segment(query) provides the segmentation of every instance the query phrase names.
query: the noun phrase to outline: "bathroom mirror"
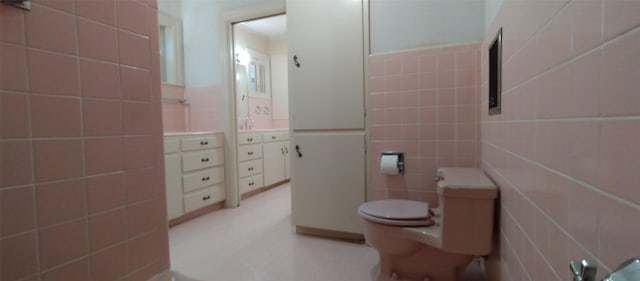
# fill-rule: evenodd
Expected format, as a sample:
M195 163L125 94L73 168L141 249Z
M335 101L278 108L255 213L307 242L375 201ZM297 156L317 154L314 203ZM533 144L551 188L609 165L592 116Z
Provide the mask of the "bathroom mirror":
M489 115L501 114L501 94L502 86L501 77L502 55L502 29L501 27L489 47L488 53L489 63L489 97L488 99Z
M247 67L239 63L235 63L236 77L236 100L237 112L238 120L242 120L249 117L248 108L249 104L248 103L248 90L247 71Z
M250 84L249 91L250 96L264 98L270 98L270 76L269 69L270 71L269 58L267 55L248 49L248 53L250 58L247 71L248 72L249 86Z
M182 35L182 21L165 13L159 12L158 17L159 46L160 56L161 78L161 83L171 85L184 86L183 46Z

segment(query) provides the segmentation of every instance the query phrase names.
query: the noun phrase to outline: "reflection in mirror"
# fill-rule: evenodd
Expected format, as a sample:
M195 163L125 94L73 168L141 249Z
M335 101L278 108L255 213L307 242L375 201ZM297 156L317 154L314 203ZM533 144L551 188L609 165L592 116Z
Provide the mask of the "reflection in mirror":
M159 33L160 61L161 65L161 81L165 84L184 86L182 38L182 24L180 20L172 16L160 12L158 13Z
M248 112L248 108L247 73L246 66L236 62L235 68L236 66L236 98L237 114L239 121L249 117Z

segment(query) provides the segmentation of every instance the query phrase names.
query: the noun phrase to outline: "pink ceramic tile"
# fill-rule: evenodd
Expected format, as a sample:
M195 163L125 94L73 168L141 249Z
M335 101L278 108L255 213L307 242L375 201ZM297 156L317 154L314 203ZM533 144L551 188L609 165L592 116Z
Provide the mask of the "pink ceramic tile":
M157 238L157 233L156 232L137 238L128 242L129 262L129 268L134 269L139 268L152 262L157 256L158 249L156 240Z
M125 137L124 142L124 152L125 168L128 169L140 168L149 167L154 165L154 158L155 160L153 145L152 146L153 138L146 136L144 137Z
M88 259L82 259L80 260L45 273L41 277L42 281L72 280L89 280L89 264Z
M386 124L386 111L384 110L370 110L368 114L368 119L369 125L382 125Z
M601 88L602 52L598 50L578 59L572 63L570 67L571 75L571 98L570 103L566 105L571 116L579 117L598 116L600 112L600 98L602 90ZM582 3L580 0L576 3Z
M127 201L130 203L152 199L157 195L154 192L154 187L157 183L156 176L156 169L151 168L149 169L139 169L135 170L127 171L125 175L125 185L127 197Z
M640 14L640 5L637 1L619 0L608 0L604 2L604 39L608 40L619 34L623 33L636 27L640 24L640 20L637 15Z
M1 51L0 54L0 59L2 63L0 66L0 79L2 82L0 85L0 89L18 91L26 91L28 86L27 73L27 61L25 48L7 44L0 44Z
M28 184L33 182L33 167L31 142L27 141L7 141L3 140L0 144L0 186L4 187Z
M25 12L19 9L10 8L9 6L0 6L0 34L3 34L0 37L0 41L4 42L8 42L18 44L25 44L25 29L24 16Z
M134 237L140 235L149 231L153 229L158 224L159 220L158 211L155 207L155 201L151 200L146 202L127 207L127 224L128 230L127 232L129 237Z
M459 123L457 124L456 125L456 138L459 140L464 140L468 141L472 140L476 140L476 130L477 124L475 123Z
M115 28L91 21L88 20L78 19L78 28L79 50L80 56L110 62L118 62L117 57L118 53L117 44L117 32Z
M465 105L476 104L476 92L477 88L473 87L457 87L456 90L456 105Z
M473 87L477 85L475 74L476 70L474 69L465 69L461 70L456 70L455 74L456 76L456 87Z
M607 115L628 115L640 113L640 95L636 95L640 87L640 80L636 79L640 73L640 61L633 59L640 55L640 30L637 30L616 40L604 48L602 63L602 87L603 91L601 99L601 106L602 114ZM616 3L626 3L626 1L613 1Z
M442 53L437 56L437 71L440 73L451 71L455 69L455 54L453 53Z
M417 125L403 125L402 130L402 135L404 140L419 140L420 138L420 133L419 126Z
M91 280L118 280L129 272L128 262L127 248L125 244L123 244L95 254L93 254L91 258Z
M383 94L373 94L369 95L369 105L368 109L380 109L385 107L385 95Z
M117 18L118 26L122 29L144 35L149 35L148 26L148 18L147 5L139 2L133 1L116 1L117 11Z
M42 184L36 186L36 205L38 217L38 225L41 227L69 220L76 219L86 216L85 197L86 199L84 180L74 180L72 181L58 182L51 184Z
M396 75L401 74L402 70L402 64L400 58L401 57L397 55L393 55L385 60L385 75L389 76L390 75Z
M372 141L382 141L386 139L386 127L382 126L378 126L374 127L369 127L369 140Z
M599 209L599 232L600 258L604 264L611 268L615 268L623 261L631 257L637 256L637 254L640 250L640 244L631 242L637 240L640 235L640 225L636 223L630 223L630 219L637 218L640 214L640 210L635 206L631 206L603 195L601 195Z
M146 69L150 69L151 65L150 58L150 46L147 38L131 33L124 31L118 31L118 44L120 63L127 65Z
M89 222L90 250L94 252L109 246L125 241L127 238L127 230L126 209L119 209L113 211L90 217Z
M420 106L420 99L421 95L419 91L411 91L407 92L403 92L402 95L402 106L405 107L416 107Z
M476 53L475 50L469 50L465 51L455 52L455 69L459 70L462 69L473 69L475 66L476 57Z
M81 17L88 18L94 20L113 26L115 25L115 0L102 0L98 1L76 1L77 10L77 14Z
M126 194L124 186L124 175L120 173L87 178L86 181L87 205L89 213L94 213L122 206L126 203Z
M476 106L458 106L456 109L456 122L464 122L462 123L472 122L476 121Z
M470 159L475 158L476 154L476 142L472 141L458 141L456 144L456 152L457 157Z
M85 99L82 104L83 110L83 127L85 136L109 136L120 135L122 132L121 103L116 101L88 100Z
M455 87L455 83L456 73L453 69L448 71L439 71L437 76L437 86L439 89L446 88L451 88Z
M424 107L427 106L436 106L437 104L437 90L435 89L432 89L428 90L421 90L420 93L420 106Z
M377 93L384 92L385 90L385 79L387 79L383 76L379 76L381 77L370 77L369 80L369 89L371 93Z
M6 190L2 191L0 208L2 211L0 214L0 218L1 225L0 229L3 237L9 235L27 231L35 228L35 222L34 191L32 186Z
M556 65L564 61L570 57L571 53L571 18L568 9L563 9L560 14L553 18L550 24L543 29L539 35L539 42L544 48L541 53L540 61L545 69Z
M78 63L77 58L58 54L33 50L29 50L28 54L29 60L29 78L31 87L31 91L41 93L64 95L73 95L75 96L79 94L79 85Z
M87 97L114 98L118 99L121 97L120 90L120 78L117 65L86 60L81 60L80 62L82 88L82 96Z
M403 133L401 125L388 125L386 129L386 140L391 140L398 141L403 140L403 136L402 133ZM394 149L397 150L399 149Z
M420 89L433 89L437 88L437 77L438 73L436 72L430 72L428 73L421 73L420 76Z
M385 76L384 85L384 91L387 92L397 92L402 90L402 76L398 75L394 75L392 76Z
M568 180L558 175L549 172L546 179L548 184L546 194L548 203L547 214L558 224L563 228L567 228L568 222L568 210L569 194L572 183Z
M637 168L640 157L640 147L636 144L640 138L640 120L613 120L611 121L602 121L600 135L600 144L598 170L599 187L636 203L640 203L640 189L636 188L633 183L638 182L640 178Z
M402 90L405 91L410 91L417 90L420 88L420 84L419 75L418 73L409 73L411 74L406 74L402 76Z
M456 108L453 106L439 106L437 109L438 123L451 123L455 122L455 114Z
M370 77L375 77L384 76L384 61L375 60L370 57L369 62L369 73Z
M56 180L83 176L83 156L81 140L38 140L33 142L34 152L34 162L35 178L37 182Z
M112 138L87 139L84 141L85 151L86 174L91 175L117 171L123 169L123 144L121 136Z
M151 134L151 130L152 128L151 124L152 120L151 109L151 104L145 103L135 103L123 102L122 105L122 112L123 130L125 134L132 135L138 135Z
M167 268L167 267L162 265L158 262L155 262L151 264L146 266L131 274L129 280L134 281L143 281L150 280L160 272L161 272Z
M598 253L598 206L599 194L589 188L574 183L570 188L569 199L568 216L569 222L567 230L575 239L581 243L584 248L593 253Z
M456 98L454 89L439 89L437 92L437 105L440 106L454 106L455 104L455 100Z
M420 113L420 120L422 124L426 123L428 124L433 123L437 123L437 107L422 107Z
M35 233L31 232L9 238L3 239L0 245L0 260L2 260L2 270L0 273L1 280L19 280L37 272L37 251Z
M579 54L592 48L601 42L602 38L602 4L603 0L587 0L585 1L573 1L568 8L572 18L573 54Z
M58 265L68 262L73 259L83 256L88 253L87 236L87 223L84 219L79 221L67 223L46 229L40 230L39 235L39 248L41 269L45 270Z
M405 74L414 73L418 73L420 69L420 64L419 57L418 57L414 54L407 54L402 57L402 73Z
M25 14L27 42L29 46L47 50L61 52L69 54L77 54L77 49L76 24L73 16L62 12L38 5L33 5L31 11Z
M403 109L387 109L386 112L386 123L389 124L401 124L402 122L402 117Z
M42 96L31 96L30 100L31 124L32 133L34 137L79 137L81 134L81 121L80 100L76 98L69 98Z
M27 95L18 94L0 93L0 99L2 100L0 104L0 121L1 135L3 139L14 138L24 138L29 136L30 132L29 128L28 103L28 99Z
M430 55L425 55L420 57L420 72L437 72L437 57L434 53Z
M570 152L568 161L569 169L569 174L574 177L581 180L594 185L598 184L598 165L599 137L601 133L599 121L589 121L579 122L569 122L566 129L568 141L570 148Z
M50 8L59 10L68 13L74 13L74 0L33 0L33 2Z
M402 110L402 121L403 125L410 124L416 124L420 122L420 108L416 107L412 107L410 108L406 108Z
M150 101L151 97L151 77L150 72L146 70L138 69L127 67L120 67L121 86L122 94L123 99L143 101Z

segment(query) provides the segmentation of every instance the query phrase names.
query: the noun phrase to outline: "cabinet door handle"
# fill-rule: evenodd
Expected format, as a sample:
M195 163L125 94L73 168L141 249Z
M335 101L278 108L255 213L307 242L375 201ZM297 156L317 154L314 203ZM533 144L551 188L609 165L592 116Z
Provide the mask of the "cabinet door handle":
M209 158L203 158L202 157L201 162L205 163L203 162L209 162Z
M254 185L254 182L251 182L247 185L252 186Z
M207 196L205 196L201 199L204 200L209 200L211 198L208 194Z
M208 175L207 177L203 177L202 180L203 182L206 181L210 180L210 178Z
M247 140L248 142L252 142L253 140L253 138L248 138Z
M288 149L289 148L285 147L285 154L289 154Z
M281 147L281 154L284 154L284 148Z
M300 150L301 150L299 145L295 145L297 146L295 148L297 153L300 159L301 157L302 159L302 154Z
M251 152L248 152L248 155L253 155L255 153Z
M273 137L271 138L275 140L276 138L276 136L271 136Z
M200 145L208 145L208 141L202 141L201 140Z
M294 55L293 57L294 63L296 66L296 67L300 68L301 65L299 61L298 62L298 58L297 55Z
M248 170L248 171L252 171L255 169L253 167L249 167Z

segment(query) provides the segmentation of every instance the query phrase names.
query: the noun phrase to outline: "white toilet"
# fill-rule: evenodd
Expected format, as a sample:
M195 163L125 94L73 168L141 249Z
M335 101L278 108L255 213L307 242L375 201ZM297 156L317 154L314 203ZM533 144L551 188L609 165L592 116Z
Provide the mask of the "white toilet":
M478 168L438 168L438 175L440 179L437 186L438 200L438 208L429 208L428 203L405 200L395 200L391 199L366 202L360 206L359 213L364 222L364 235L367 243L378 250L380 258L379 268L373 279L378 281L399 279L406 280L454 281L475 255L489 255L491 248L495 201L498 193L497 186Z

